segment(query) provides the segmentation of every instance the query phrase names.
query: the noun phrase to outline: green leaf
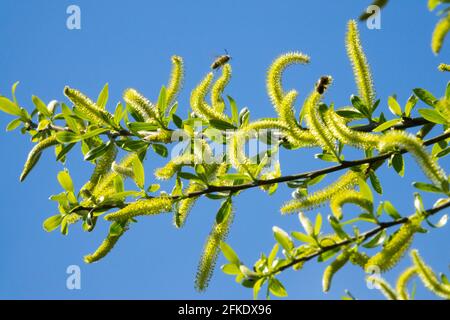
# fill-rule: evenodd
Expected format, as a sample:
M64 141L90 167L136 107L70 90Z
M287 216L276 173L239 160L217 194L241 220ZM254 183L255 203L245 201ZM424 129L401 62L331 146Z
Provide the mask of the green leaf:
M96 147L92 148L89 152L85 154L84 159L86 161L91 161L96 159L104 154L107 150L110 144L109 143L107 144L102 144Z
M428 105L434 107L434 106L437 101L437 99L428 91L424 89L420 88L415 88L417 89L413 89L413 91L418 98Z
M72 111L66 104L62 103L61 105L62 109L62 113L67 125L73 132L78 133L79 133L79 130L77 122L72 116L73 116L73 112Z
M315 243L315 239L312 237L300 232L294 231L292 232L291 233L292 237L293 237L298 240L302 242L314 244Z
M58 142L63 143L73 143L77 142L81 140L81 137L77 134L72 132L66 131L56 132L56 138Z
M406 104L405 109L405 115L406 117L410 117L412 109L414 108L417 103L418 99L414 94L410 96Z
M276 258L277 254L279 250L279 245L277 242L273 247L267 259L267 265L269 269L271 269Z
M43 223L43 227L46 232L50 232L56 229L60 226L62 220L62 216L59 214L57 214L46 219Z
M414 193L414 205L417 212L423 214L425 212L425 208L424 207L422 198L420 194L418 193Z
M238 256L232 248L227 243L223 242L221 242L220 245L221 250L225 258L231 263L237 266L239 266L241 263Z
M286 232L280 228L276 226L275 225L272 229L273 231L275 240L287 251L289 252L294 248L294 244L292 241L292 240Z
M352 104L354 108L358 110L360 112L367 117L369 117L371 116L369 111L367 107L358 96L354 95L353 94L350 98Z
M395 220L401 219L401 216L396 209L392 204L390 201L385 201L383 204L384 211Z
M147 188L147 192L152 193L158 191L160 189L160 185L158 184L152 184Z
M183 127L183 121L180 117L175 114L173 114L172 117L172 119L175 125L180 129L184 128Z
M235 101L231 96L227 95L227 97L229 101L231 109L232 121L235 125L238 125L239 120L239 116L238 109L237 105Z
M447 124L448 121L441 115L438 111L429 109L419 109L418 111L421 115L422 117L431 122L439 124Z
M243 181L253 180L246 174L234 173L230 173L228 174L220 175L219 178L221 180L230 180L234 181L239 180L245 180Z
M0 110L6 113L17 116L21 117L22 115L22 113L19 107L13 102L8 99L8 98L0 96Z
M423 191L437 193L442 193L443 191L439 188L434 185L426 183L416 182L414 182L413 185L416 188Z
M348 236L337 219L334 216L330 215L328 216L328 220L333 229L339 237L339 238L343 239L347 239L348 237Z
M19 127L22 122L22 120L20 119L16 119L12 120L8 125L7 124L6 131L12 131Z
M308 179L306 183L308 186L312 186L318 183L323 180L326 176L326 174L321 174L323 175L320 175L316 177L309 180Z
M143 189L145 184L145 174L143 165L139 158L136 157L133 161L133 167L134 179L136 183L136 184L139 188Z
M445 148L445 149L438 152L435 156L438 158L444 157L445 156L449 154L450 152L450 147L449 147Z
M364 197L366 199L372 202L373 202L373 196L372 192L370 188L367 184L363 179L359 179L359 183L360 191Z
M222 120L216 119L211 119L210 121L209 119L209 124L213 127L220 130L236 129L236 127L228 122Z
M374 170L370 170L369 174L369 178L372 186L375 191L379 194L382 194L383 192L381 184Z
M177 176L183 179L190 180L201 180L197 175L187 172L178 172Z
M47 110L47 105L39 98L38 97L33 95L32 98L32 100L38 111L43 115L48 118L49 118L52 116L48 109Z
M99 128L91 131L89 131L82 135L81 138L83 140L98 136L99 135L109 130L106 128Z
M258 295L261 288L265 282L266 280L266 278L259 278L255 283L253 287L253 299L256 300L258 299Z
M14 104L18 105L17 99L16 98L16 94L17 86L18 86L20 82L18 81L17 81L12 85L11 90L11 92Z
M68 171L66 170L62 171L60 171L57 176L58 181L64 190L65 190L69 192L73 192L74 190L74 188L72 180Z
M395 125L399 124L401 121L401 119L394 119L387 121L381 124L374 129L373 132L381 132L386 130L390 128Z
M152 144L152 147L155 152L156 153L162 157L166 158L168 156L168 152L167 148L163 145L159 144Z
M124 110L122 103L119 102L116 107L114 114L114 122L117 124L119 124L123 118L126 112Z
M70 143L72 144L65 145L57 155L56 157L56 161L61 161L64 157L75 145L75 143Z
M103 109L105 109L108 100L109 94L109 87L108 83L106 83L98 96L96 104L97 104L97 106Z
M116 193L120 193L124 192L125 188L124 187L124 180L122 176L123 175L116 175L114 179L114 188L116 192Z
M382 244L385 240L387 236L385 230L382 231L375 236L369 241L364 244L363 243L363 247L368 248L374 248Z
M236 264L229 263L229 264L222 265L221 268L224 273L228 275L237 275L241 273L240 269L239 268Z
M158 99L157 104L158 109L161 115L165 115L167 107L166 90L165 86L162 86L160 91Z
M141 122L130 122L132 123L128 123L127 125L130 130L134 132L145 131L153 131L159 128L159 126L155 124L151 123Z
M232 210L232 203L231 198L229 198L223 202L221 206L216 215L216 224L218 225L227 220Z
M322 217L320 213L318 213L316 217L314 229L314 235L317 236L319 235L321 230L322 224Z
M398 116L402 116L402 112L401 107L394 96L390 96L388 99L388 105L390 110L393 114Z
M280 297L286 297L287 295L287 293L284 287L280 281L275 278L271 278L269 281L269 289L271 293L275 296Z
M320 254L318 258L318 262L324 262L330 259L337 254L340 250L340 248L333 248L335 249L328 250Z
M402 177L404 176L404 162L402 154L397 153L392 156L391 163L396 172Z

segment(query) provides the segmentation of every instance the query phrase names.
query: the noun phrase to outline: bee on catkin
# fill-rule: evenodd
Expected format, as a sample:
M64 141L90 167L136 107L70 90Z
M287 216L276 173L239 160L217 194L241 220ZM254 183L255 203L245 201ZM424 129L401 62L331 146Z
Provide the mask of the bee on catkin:
M211 65L211 69L215 70L218 69L223 66L231 60L231 56L229 54L225 54L225 55L218 56Z

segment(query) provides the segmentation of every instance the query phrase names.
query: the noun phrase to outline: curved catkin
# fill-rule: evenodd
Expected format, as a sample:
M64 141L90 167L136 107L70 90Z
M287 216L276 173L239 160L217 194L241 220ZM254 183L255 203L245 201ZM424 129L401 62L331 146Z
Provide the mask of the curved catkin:
M284 131L288 140L292 145L297 146L313 146L318 144L314 136L310 131L304 130L299 126L295 118L294 108L293 107L298 94L294 89L286 94L282 101L281 105L278 111L281 121L286 125L288 129Z
M278 110L281 106L281 104L285 94L284 93L282 85L282 77L284 72L287 67L293 64L304 64L309 63L310 59L308 56L299 52L290 52L277 57L269 69L266 82L268 94L276 110Z
M81 112L93 123L105 125L110 126L113 121L113 118L111 114L98 106L90 99L78 90L70 88L66 86L64 89L64 93Z
M411 257L415 267L416 267L416 271L418 275L426 287L431 291L437 295L445 299L450 299L450 285L446 284L440 282L435 274L431 268L424 263L419 254L417 250L411 250Z
M39 159L41 155L42 151L54 145L57 145L58 143L55 136L51 136L49 137L44 139L39 142L33 147L29 153L22 172L20 176L20 181L24 181L27 176L36 164Z
M183 165L187 165L194 164L195 162L194 155L190 154L191 153L188 153L181 155L174 158L169 161L164 167L158 168L155 170L154 174L156 178L162 180L166 180L171 179L174 175Z
M380 140L380 136L373 134L358 131L350 129L346 124L345 120L340 116L331 108L324 113L324 120L326 125L332 133L334 137L344 144L353 146L365 150L375 148L377 147Z
M324 272L322 282L323 291L328 292L330 288L333 276L348 262L350 255L346 250L339 255L337 257L329 266L327 266Z
M380 151L385 152L397 147L405 149L413 155L416 161L426 175L437 187L442 187L440 186L448 180L445 172L427 152L423 146L421 140L413 135L407 132L395 130L396 131L391 131L382 136L380 142Z
M436 55L440 52L447 34L450 30L450 11L446 16L441 19L436 25L432 36L432 40L431 45L432 50Z
M137 201L116 212L105 215L105 220L109 221L113 221L117 220L122 221L138 216L147 215L156 215L165 212L169 212L172 210L172 206L173 200L168 197L160 197Z
M222 74L217 80L212 87L211 92L211 102L213 109L214 109L218 112L222 113L223 112L225 108L225 104L222 95L225 88L228 84L231 78L231 68L230 64L225 64L222 68Z
M95 168L90 178L88 183L81 189L91 191L97 184L100 179L108 173L111 168L112 164L115 160L117 156L117 149L115 145L111 144L106 151L101 157L97 159Z
M190 100L192 110L194 111L197 116L204 120L208 121L213 119L216 120L221 120L229 123L229 119L221 112L219 112L209 106L205 101L206 96L210 89L213 77L213 73L211 72L206 75L206 76L196 88L192 92Z
M215 266L219 252L220 248L220 243L225 240L228 233L233 220L233 209L230 213L220 224L215 223L206 241L201 259L200 260L197 272L195 283L195 288L199 291L204 291L207 287Z
M370 68L363 50L361 43L356 21L350 20L348 24L346 39L347 54L352 65L356 83L357 85L359 94L363 100L367 108L372 108L374 102L375 94Z
M115 162L113 162L111 166L112 171L123 176L130 177L128 178L134 179L134 177L135 177L133 168L129 167L122 166L118 164Z
M363 269L367 262L370 258L367 254L363 252L353 251L350 254L349 261L354 265L361 266Z
M401 259L411 245L414 235L419 229L422 218L416 215L409 218L409 221L402 225L397 232L393 234L391 238L384 245L381 251L369 259L364 269L369 270L374 267L378 269L381 272L385 272L394 267Z
M397 295L399 300L409 300L410 298L407 290L407 286L409 282L413 277L417 275L417 271L416 267L413 266L406 269L399 277L397 281L396 288Z
M320 146L326 150L331 152L335 152L335 142L334 137L330 131L327 127L323 122L319 110L319 103L321 99L321 94L316 91L314 91L307 99L304 106L305 110L305 119L311 132Z
M350 170L340 177L333 183L321 190L317 191L302 198L298 199L294 199L286 203L281 209L281 211L283 214L296 212L304 210L308 210L319 206L328 201L333 197L343 191L348 190L352 188L357 184L360 177L359 173Z
M397 294L396 293L392 287L383 279L379 277L371 276L369 276L369 281L373 282L374 284L378 286L378 288L388 300L398 300Z
M338 219L341 220L343 216L342 207L346 204L354 204L358 206L363 209L368 210L366 211L371 212L373 208L373 203L369 200L364 197L361 193L354 190L349 190L344 192L336 194L330 201L330 207L334 216Z
M178 228L183 227L188 216L192 208L196 201L197 201L198 197L189 197L191 198L181 199L178 205L176 214L174 216L174 225ZM200 184L193 182L192 181L184 191L183 194L188 194L204 190L205 187Z
M180 92L183 84L184 74L183 59L179 56L172 56L172 69L170 78L169 83L166 90L166 101L168 106L172 106L175 101L179 92Z
M157 117L156 109L152 103L146 98L136 90L131 88L125 90L123 96L124 100L127 104L135 113L139 115L147 122L154 122Z
M89 264L97 261L105 257L113 248L116 244L120 237L124 234L127 229L127 227L122 227L119 233L111 234L110 232L108 235L103 241L94 253L85 256L84 258L84 262Z

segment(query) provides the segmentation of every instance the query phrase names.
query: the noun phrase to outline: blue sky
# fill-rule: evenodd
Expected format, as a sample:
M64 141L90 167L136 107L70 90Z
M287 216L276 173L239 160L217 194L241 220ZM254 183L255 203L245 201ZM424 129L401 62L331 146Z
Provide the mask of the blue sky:
M232 55L233 79L227 91L241 107L249 106L253 119L275 115L265 92L265 72L275 57L287 51L298 50L312 56L308 67L294 67L286 73L285 87L298 89L302 101L320 75L331 74L335 80L325 100L340 106L348 105L350 95L356 91L344 44L346 21L357 16L369 1L238 1L143 1L131 0L124 2L98 1L2 0L0 4L0 93L9 96L10 87L17 79L21 82L17 93L21 105L31 108L31 94L37 95L47 102L53 99L63 100L62 87L70 85L95 98L106 82L110 85L110 111L125 88L133 87L144 93L152 100L156 100L161 85L166 83L170 69L170 55L177 54L184 58L186 69L185 89L180 96L179 115L186 116L190 91L209 70L211 61L226 50ZM193 289L194 276L203 245L219 205L205 198L197 203L185 228L180 230L173 229L170 214L143 219L130 230L106 259L94 265L84 265L82 257L96 248L107 232L107 224L100 224L94 233L88 234L74 226L66 238L57 232L49 234L42 230L42 221L58 211L48 196L60 192L55 174L64 167L55 162L53 152L47 152L25 182L20 185L18 178L27 154L32 145L28 138L16 132L0 134L2 179L0 190L2 229L0 233L0 298L43 298L74 299L88 298L183 299L251 299L251 291L236 284L233 279L217 270L206 293L200 294ZM438 18L427 10L425 1L392 1L382 13L382 30L370 30L360 25L363 44L374 73L374 80L382 108L388 115L386 98L395 92L403 104L415 87L424 87L439 96L443 94L449 76L436 71L436 65L449 56L450 45L446 45L438 58L433 55L429 46L431 33ZM242 261L252 264L262 252L269 252L274 242L271 229L274 224L292 232L300 228L296 215L281 217L278 207L291 196L288 188L282 186L274 196L268 197L259 190L245 191L235 202L236 216L228 241L236 249ZM321 276L325 265L312 262L299 272L289 271L281 276L291 299L337 299L348 289L359 298L372 299L383 298L378 291L366 289L363 271L351 266L346 267L335 278L331 293L321 293ZM400 178L390 169L382 168L379 173L387 198L405 215L413 211L411 182L426 179L407 156L407 178ZM419 235L414 243L425 259L436 270L448 273L449 225L425 236ZM313 160L314 149L281 154L283 173L301 172L327 165ZM69 158L67 164L78 188L86 181L92 169L82 158L78 147ZM82 275L82 290L66 290L66 267L79 264ZM81 7L82 30L66 29L66 9L71 3ZM154 154L150 154L147 163L147 181L151 181L153 169L164 162ZM391 282L410 261L406 259L386 276ZM7 114L0 114L0 127L4 128L11 119ZM424 298L434 297L418 285L418 296ZM425 196L426 207L431 207L436 197ZM449 160L440 164L449 171ZM329 210L325 207L320 211L327 216ZM225 261L220 256L218 266ZM353 152L351 156L362 156Z

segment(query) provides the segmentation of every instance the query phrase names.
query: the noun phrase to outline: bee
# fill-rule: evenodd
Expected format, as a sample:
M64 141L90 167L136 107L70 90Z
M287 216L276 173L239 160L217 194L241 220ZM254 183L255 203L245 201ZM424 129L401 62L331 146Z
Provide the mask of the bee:
M316 90L319 94L323 94L328 87L331 83L332 81L332 77L330 76L322 76L318 81L316 85Z
M231 60L231 57L225 49L225 54L217 57L215 61L212 63L211 68L211 69L215 70L221 67L227 63L227 62Z

